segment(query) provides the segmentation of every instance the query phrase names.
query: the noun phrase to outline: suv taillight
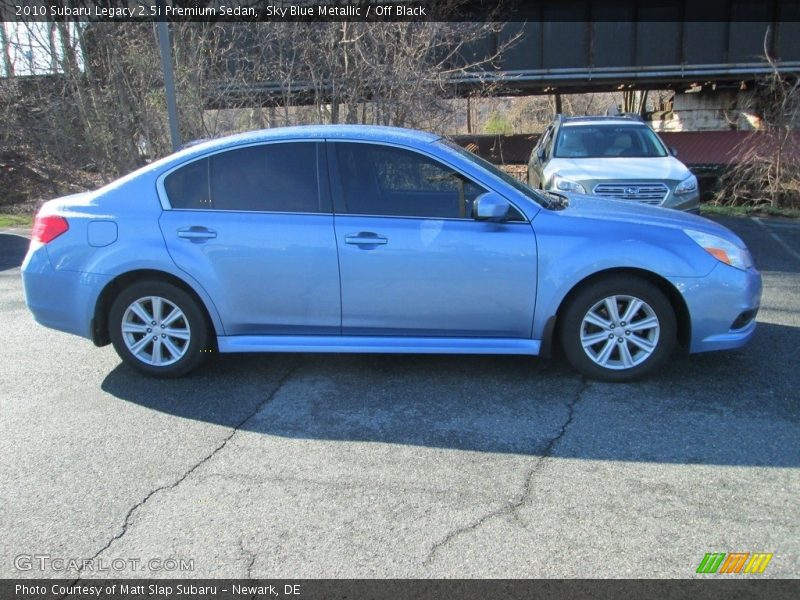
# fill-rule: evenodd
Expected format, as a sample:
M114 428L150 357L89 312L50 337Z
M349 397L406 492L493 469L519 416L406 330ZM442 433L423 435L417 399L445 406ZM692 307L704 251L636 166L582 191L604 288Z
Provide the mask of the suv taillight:
M66 219L60 216L54 215L44 215L46 216L37 215L35 219L31 235L33 240L46 244L58 237L69 229L69 225Z

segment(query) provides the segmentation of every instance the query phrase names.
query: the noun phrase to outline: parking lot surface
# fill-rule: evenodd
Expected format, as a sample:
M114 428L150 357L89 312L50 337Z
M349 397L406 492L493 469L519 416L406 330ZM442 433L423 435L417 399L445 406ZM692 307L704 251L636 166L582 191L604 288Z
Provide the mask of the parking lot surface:
M734 352L674 358L662 372L641 383L617 385L586 381L561 362L522 357L357 355L227 355L215 358L200 374L171 382L147 379L122 366L113 350L36 325L24 305L18 268L28 242L14 233L0 233L0 310L4 342L0 348L0 577L360 577L691 577L706 552L766 552L775 554L762 577L799 577L800 567L800 223L768 219L722 220L746 240L765 279L757 335L748 347Z

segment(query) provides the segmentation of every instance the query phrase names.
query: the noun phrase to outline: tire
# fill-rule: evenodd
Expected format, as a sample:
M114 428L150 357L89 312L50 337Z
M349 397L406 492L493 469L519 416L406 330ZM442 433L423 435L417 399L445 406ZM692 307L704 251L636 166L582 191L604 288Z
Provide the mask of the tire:
M124 362L135 369L150 376L162 378L173 378L183 376L199 366L209 354L211 338L204 310L193 297L180 288L168 282L156 280L148 280L135 283L124 289L112 303L109 313L108 329L113 346Z
M580 372L590 378L610 382L627 382L639 379L661 366L669 357L675 347L677 330L675 312L665 295L653 284L634 276L625 275L601 279L589 284L578 292L569 302L563 314L560 330L561 344L568 361Z

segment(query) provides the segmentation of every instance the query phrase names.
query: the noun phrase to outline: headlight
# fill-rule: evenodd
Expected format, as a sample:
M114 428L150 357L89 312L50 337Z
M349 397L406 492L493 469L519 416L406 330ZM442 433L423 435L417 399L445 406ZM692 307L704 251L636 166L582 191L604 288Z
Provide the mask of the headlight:
M694 175L690 175L690 176L683 180L676 188L674 194L679 195L684 194L696 191L698 188L698 184L697 179Z
M684 232L706 251L717 259L729 265L740 269L745 270L753 266L752 259L748 251L720 237L710 234L693 230L684 229Z
M586 190L581 184L562 177L558 175L554 175L551 186L551 189L555 189L561 191L586 194Z

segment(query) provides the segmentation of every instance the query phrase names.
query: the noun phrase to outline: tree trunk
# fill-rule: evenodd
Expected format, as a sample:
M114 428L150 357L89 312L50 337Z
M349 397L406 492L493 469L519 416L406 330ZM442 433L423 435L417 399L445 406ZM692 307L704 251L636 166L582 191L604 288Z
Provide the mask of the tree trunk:
M6 77L11 78L15 76L15 71L13 62L11 58L10 47L6 32L6 22L0 22L0 44L2 44L3 62Z
M56 24L61 39L62 51L62 68L65 73L77 79L79 75L79 70L77 58L72 42L68 24L62 21L57 21Z
M51 73L56 74L58 71L59 65L57 49L57 31L56 24L52 22L48 26L49 41L50 67Z

